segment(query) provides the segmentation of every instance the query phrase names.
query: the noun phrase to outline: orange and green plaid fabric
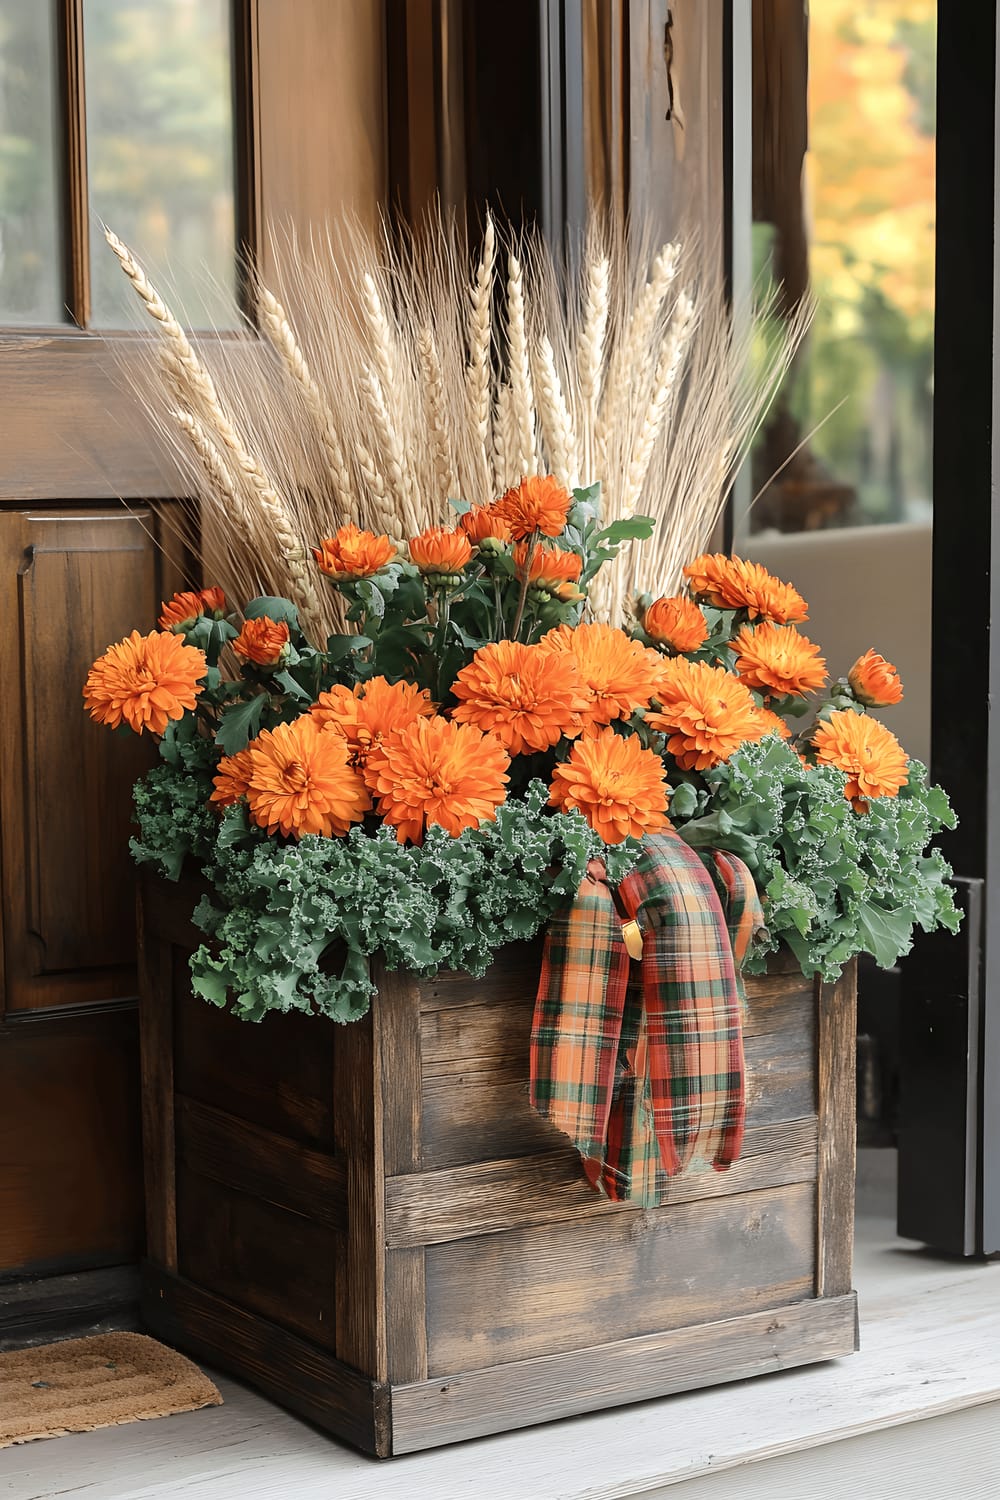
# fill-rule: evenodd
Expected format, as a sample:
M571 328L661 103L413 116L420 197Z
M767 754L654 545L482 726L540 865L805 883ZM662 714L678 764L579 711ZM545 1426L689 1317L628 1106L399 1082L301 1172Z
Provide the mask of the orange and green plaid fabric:
M670 1178L697 1162L724 1169L737 1159L742 1141L745 1111L740 967L763 916L752 877L742 861L721 851L707 856L710 867L674 833L648 837L640 861L613 896L601 862L593 860L573 906L549 922L531 1040L531 1101L536 1110L570 1137L581 1153L588 1180L612 1199L636 1199L650 1206L660 1201ZM641 963L628 959L619 912L638 921L644 943Z

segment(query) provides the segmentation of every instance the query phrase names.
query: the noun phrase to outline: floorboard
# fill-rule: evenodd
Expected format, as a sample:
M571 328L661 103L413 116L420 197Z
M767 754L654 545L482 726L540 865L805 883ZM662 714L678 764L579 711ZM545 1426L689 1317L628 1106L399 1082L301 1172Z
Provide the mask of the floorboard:
M846 1360L602 1413L378 1464L345 1449L232 1381L221 1379L224 1407L0 1451L0 1500L327 1500L615 1500L675 1493L678 1500L781 1500L786 1495L797 1500L919 1500L945 1492L965 1500L994 1500L1000 1491L995 1455L1000 1396L1000 1267L939 1258L895 1238L884 1189L862 1174L855 1279L860 1294L862 1352Z

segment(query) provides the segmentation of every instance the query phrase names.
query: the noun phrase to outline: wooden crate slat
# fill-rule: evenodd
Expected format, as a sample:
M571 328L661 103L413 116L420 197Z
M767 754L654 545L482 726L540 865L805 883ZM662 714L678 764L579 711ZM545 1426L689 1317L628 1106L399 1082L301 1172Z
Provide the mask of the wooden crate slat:
M849 1354L858 1347L856 1298L852 1296L802 1302L778 1309L529 1360L391 1389L393 1454L402 1454L573 1415L778 1371Z
M475 1162L456 1167L386 1178L386 1243L393 1248L423 1245L565 1220L643 1211L633 1204L614 1203L594 1191L583 1177L578 1152L571 1146L523 1157ZM771 1125L747 1132L740 1159L724 1173L708 1169L673 1180L669 1203L689 1202L761 1188L815 1180L817 1169L817 1120L812 1116L785 1124L780 1133Z

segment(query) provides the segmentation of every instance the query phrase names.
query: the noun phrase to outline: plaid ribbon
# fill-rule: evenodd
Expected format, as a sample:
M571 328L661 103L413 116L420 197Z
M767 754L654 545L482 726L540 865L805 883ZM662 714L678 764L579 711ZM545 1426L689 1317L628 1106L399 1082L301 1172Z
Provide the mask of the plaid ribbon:
M652 1206L662 1200L669 1178L702 1161L722 1171L738 1158L743 1135L745 1104L740 967L763 917L751 873L737 857L717 851L703 859L672 832L648 838L636 867L613 895L602 862L592 861L572 907L551 920L546 938L532 1030L530 1096L533 1107L574 1141L591 1185L616 1200L633 1199ZM642 935L642 961L632 964L626 949L619 911L638 922Z

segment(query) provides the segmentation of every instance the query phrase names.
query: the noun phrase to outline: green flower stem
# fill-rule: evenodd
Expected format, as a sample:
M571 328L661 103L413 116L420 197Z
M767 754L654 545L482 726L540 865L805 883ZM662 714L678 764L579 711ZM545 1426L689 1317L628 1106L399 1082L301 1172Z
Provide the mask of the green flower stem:
M539 541L539 534L536 530L532 535L528 547L521 582L517 608L511 632L511 639L518 640L525 609L528 591L531 566Z

